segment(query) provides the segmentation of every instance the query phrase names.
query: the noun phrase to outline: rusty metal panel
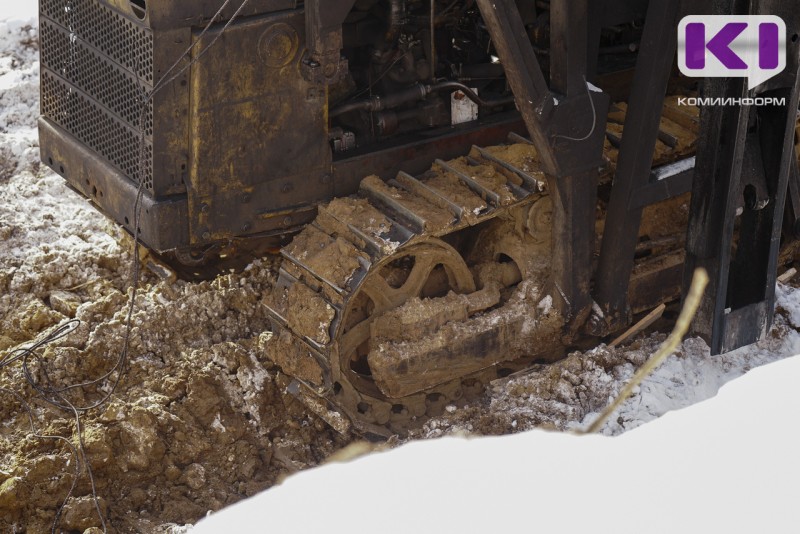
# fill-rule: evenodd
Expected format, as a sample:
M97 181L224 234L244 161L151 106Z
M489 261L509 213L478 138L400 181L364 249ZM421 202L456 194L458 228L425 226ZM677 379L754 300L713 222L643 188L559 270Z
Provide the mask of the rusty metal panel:
M333 194L331 154L327 136L326 90L305 80L299 71L305 41L303 12L289 12L234 24L191 70L190 143L190 170L188 186L191 240L196 243L274 229L275 212L280 212L281 223L287 228L294 225L291 209L331 198ZM217 31L211 31L201 38L197 48L201 50L217 37Z
M47 118L42 116L39 120L39 131L42 161L66 178L70 186L91 200L104 213L133 233L135 220L134 209L138 187L119 171L102 159L95 156L93 152L81 142ZM188 243L187 204L185 196L176 196L163 200L157 200L148 195L142 195L141 219L139 223L141 240L151 249L162 252Z
M141 22L154 29L161 30L205 25L222 5L224 0L99 0L104 4L110 6L133 19ZM237 16L241 18L296 8L298 4L297 0L249 0L241 10ZM242 0L233 0L223 11L217 21L228 21L242 4Z

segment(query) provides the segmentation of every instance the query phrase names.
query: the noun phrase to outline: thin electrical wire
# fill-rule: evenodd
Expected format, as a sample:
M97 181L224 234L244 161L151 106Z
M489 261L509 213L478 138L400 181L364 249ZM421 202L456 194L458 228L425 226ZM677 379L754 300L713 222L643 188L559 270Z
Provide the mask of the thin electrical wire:
M589 84L584 75L583 80L586 87L587 94L592 111L592 125L590 131L584 137L578 138L562 135L554 135L553 139L559 138L577 142L586 141L595 133L597 124L597 116L596 107L589 88Z
M204 57L237 18L250 0L244 0L214 38L194 57L184 67L178 67L202 41L203 37L217 21L231 0L225 0L194 41L152 87L152 91L146 92L139 76L138 63L134 69L139 93L148 95L141 103L137 124L140 135L138 164L134 176L138 184L134 210L134 241L131 268L130 295L126 314L122 348L114 366L98 378L79 383L57 388L51 382L46 363L38 353L40 349L72 333L80 324L80 320L72 319L57 327L30 346L14 350L0 357L0 370L20 361L25 379L44 401L62 410L71 412L74 417L78 443L77 449L66 437L39 434L36 430L32 411L29 405L20 394L6 388L0 388L0 392L11 394L22 404L28 414L32 435L37 438L63 441L70 449L76 468L70 489L58 508L50 531L55 534L65 505L73 494L80 475L82 462L90 482L94 506L101 523L103 532L107 534L107 524L99 504L96 483L90 464L87 459L80 416L85 412L103 405L115 392L123 376L130 348L133 319L141 272L140 259L140 227L145 182L143 170L146 162L146 133L144 127L144 116L153 97ZM77 406L64 396L69 391L99 384L113 378L108 391L97 400L83 406ZM31 358L35 359L44 382L37 380L30 366ZM72 10L71 0L67 0L68 12Z
M18 393L8 388L0 387L0 393L6 393L14 397L20 403L27 413L31 430L30 435L39 439L62 441L70 450L75 467L71 485L66 495L59 505L51 527L51 534L55 534L64 508L66 504L75 491L80 474L80 463L78 454L73 444L66 438L62 436L41 434L36 429L32 409L26 400Z

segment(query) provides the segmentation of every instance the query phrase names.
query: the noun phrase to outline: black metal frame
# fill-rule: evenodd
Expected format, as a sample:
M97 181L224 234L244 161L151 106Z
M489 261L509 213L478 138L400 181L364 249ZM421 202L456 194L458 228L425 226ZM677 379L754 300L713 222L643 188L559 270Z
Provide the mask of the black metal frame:
M603 315L595 314L589 328L596 335L603 335L629 322L628 287L634 264L634 256L643 209L647 205L689 191L686 175L682 172L669 177L651 172L652 160L658 136L663 103L677 47L677 26L680 3L673 0L651 0L648 10L633 82L618 159L618 164L610 199L598 266L594 294Z
M693 329L708 340L714 354L760 340L771 325L774 308L775 283L784 207L790 173L793 177L789 213L794 230L800 211L800 179L793 144L798 99L797 46L792 46L786 73L762 86L768 95L786 98L788 105L753 109L748 106L703 109L697 158L651 170L664 100L677 48L677 25L682 3L671 0L650 0L610 200L593 293L599 305L587 326L591 333L602 336L630 322L628 295L643 207L693 190L683 279L688 283L695 267L705 267L712 279ZM554 202L553 283L562 297L561 310L571 323L568 339L583 324L592 305L590 289L597 168L601 157L607 95L593 92L595 129L586 135L587 114L586 81L596 62L587 55L599 30L588 22L595 11L586 0L554 0L551 4L551 69L549 89L512 0L479 0L477 2L505 68L507 78L546 173ZM782 0L716 0L712 8L715 14L778 14L786 20L791 42L796 42L800 23L798 11ZM742 79L707 81L704 96L749 96ZM743 209L738 235L734 236L734 223Z
M718 106L702 108L701 129L705 134L700 141L687 236L684 289L688 289L689 279L695 267L703 267L709 272L710 282L693 325L693 332L708 340L713 355L729 351L762 339L771 326L774 313L777 266L784 216L784 208L790 175L797 167L794 138L799 96L797 36L800 32L800 13L787 2L777 0L715 1L715 14L778 14L787 24L789 50L786 69L783 74L748 92L744 79L710 79L705 83L704 97L731 97L768 96L785 99L785 106Z
M557 305L573 327L581 325L591 310L590 286L597 186L597 170L602 163L602 151L609 97L603 92L590 90L587 84L589 20L589 4L588 0L552 2L551 7L551 90L548 86L513 0L478 0L477 3L505 69L506 75L545 172L553 200L553 251L552 282L561 298ZM574 328L566 333L569 339L575 332Z

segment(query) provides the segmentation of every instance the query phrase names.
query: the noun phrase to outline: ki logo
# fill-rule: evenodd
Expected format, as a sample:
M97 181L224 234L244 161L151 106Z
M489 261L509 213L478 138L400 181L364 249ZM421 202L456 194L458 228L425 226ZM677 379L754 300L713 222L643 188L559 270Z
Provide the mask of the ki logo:
M769 15L743 16L687 16L679 23L678 34L678 60L680 72L689 77L748 77L748 89L752 89L781 73L786 68L786 24L780 17Z

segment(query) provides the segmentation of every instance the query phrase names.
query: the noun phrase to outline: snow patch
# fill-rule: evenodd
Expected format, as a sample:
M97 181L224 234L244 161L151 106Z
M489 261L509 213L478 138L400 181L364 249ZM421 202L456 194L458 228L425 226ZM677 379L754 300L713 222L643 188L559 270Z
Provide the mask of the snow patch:
M586 81L587 87L590 91L599 93L603 93L603 90L598 87L587 81L587 83Z
M221 422L221 418L220 413L217 413L214 419L211 424L211 427L218 431L223 433L227 431L225 427Z
M538 302L537 308L543 315L547 315L550 311L552 307L553 303L553 299L551 295L547 295L542 299Z

